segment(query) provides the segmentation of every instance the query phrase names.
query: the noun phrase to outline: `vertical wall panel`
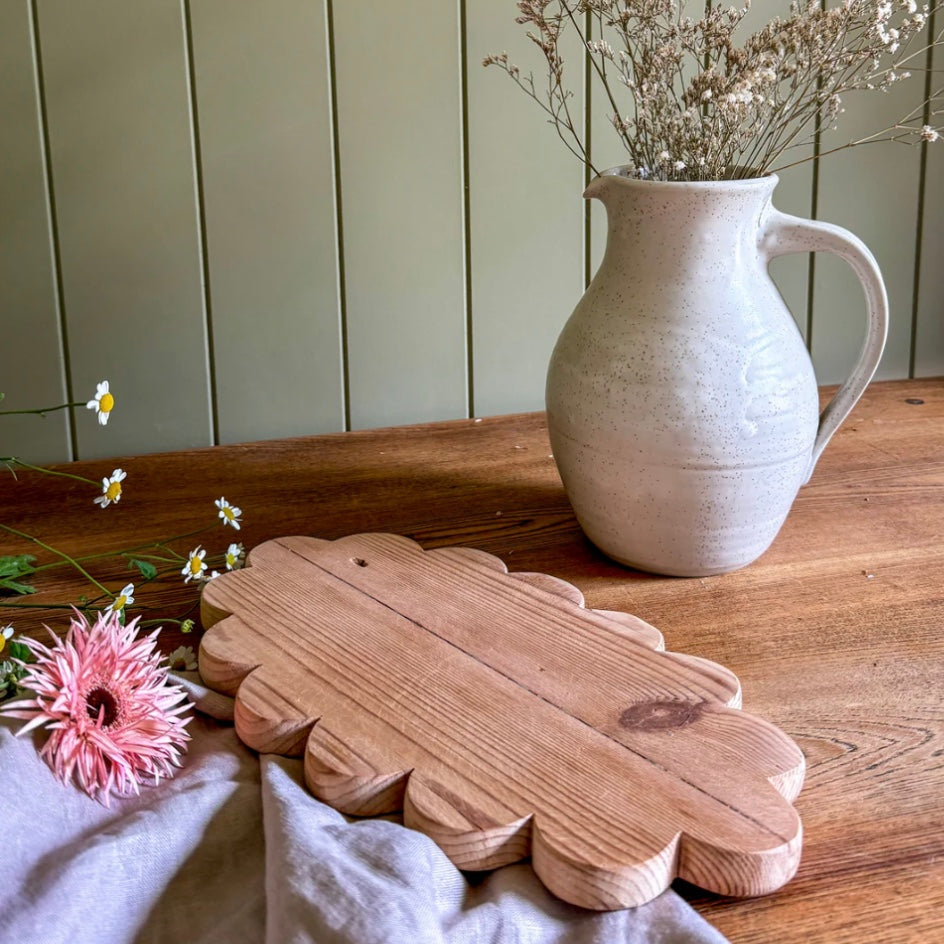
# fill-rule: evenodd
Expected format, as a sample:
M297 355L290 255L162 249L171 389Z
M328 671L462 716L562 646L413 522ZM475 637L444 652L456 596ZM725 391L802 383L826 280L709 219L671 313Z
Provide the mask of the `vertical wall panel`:
M928 145L923 202L922 250L918 296L914 368L915 376L944 376L944 139ZM934 68L944 70L944 52L939 47L935 52ZM934 89L940 86L939 71L934 74ZM944 26L939 13L936 24L938 29Z
M169 0L40 0L38 24L48 108L49 134L61 253L63 295L76 397L94 394L95 381L108 377L118 403L107 430L79 424L79 451L82 456L103 456L209 444L210 430L205 324L182 4Z
M468 4L467 37L471 271L471 304L473 335L474 412L478 415L543 409L545 376L551 351L583 288L583 165L566 150L537 104L525 95L498 67L482 68L482 56L507 50L510 58L526 73L544 61L514 20L516 9L506 0L478 0ZM575 112L582 117L582 69L578 63L571 78L576 88Z
M333 4L343 223L344 278L347 315L351 422L354 428L462 416L467 414L466 353L458 4L434 0L345 0Z
M898 143L865 144L825 156L821 161L818 202L820 219L845 227L866 243L879 263L889 296L890 322L888 342L876 377L887 378L907 376L909 370L919 187L920 149ZM836 258L822 253L817 256L813 303L813 358L821 384L844 381L857 357L865 331L866 311L862 290L850 267ZM823 136L823 150L869 135L890 125L908 113L923 97L923 80L916 75L884 94L848 96L838 130Z
M263 5L252 0L192 0L191 9L195 85L202 170L220 441L227 442L338 430L344 428L331 114L324 4L301 0L278 0Z
M0 391L6 394L0 409L31 409L57 405L68 401L60 336L39 98L29 0L0 0L0 209ZM32 416L0 417L0 456L15 455L32 462L58 461L69 456L68 417L61 411L43 418Z

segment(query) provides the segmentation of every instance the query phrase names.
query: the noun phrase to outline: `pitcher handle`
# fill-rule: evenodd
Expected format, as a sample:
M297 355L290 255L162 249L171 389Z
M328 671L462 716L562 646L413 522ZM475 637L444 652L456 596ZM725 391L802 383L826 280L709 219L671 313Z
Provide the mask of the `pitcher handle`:
M760 251L766 262L777 256L791 253L825 251L837 255L849 264L859 279L864 289L868 310L868 317L864 341L856 363L851 372L821 413L805 481L809 479L827 443L859 399L873 376L883 353L888 331L888 299L882 276L875 258L863 242L847 230L832 224L795 217L770 207L761 225Z

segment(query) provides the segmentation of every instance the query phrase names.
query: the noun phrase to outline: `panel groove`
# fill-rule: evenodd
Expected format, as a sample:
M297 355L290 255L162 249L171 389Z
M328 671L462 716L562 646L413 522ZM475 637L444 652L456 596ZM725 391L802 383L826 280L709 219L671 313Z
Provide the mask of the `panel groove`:
M590 160L594 160L592 149L592 96L591 91L592 69L589 53L584 49L584 68L583 73L584 95L584 123L583 134ZM584 291L588 287L593 277L591 253L592 207L589 200L584 199L583 210L583 273ZM583 176L585 189L594 175L588 163L584 161ZM592 23L591 14L588 10L584 15L584 34L589 37L591 33Z
M464 292L466 343L467 416L472 417L475 409L474 358L474 339L472 293L471 201L469 137L468 49L466 0L458 0L460 91L461 121L460 125L461 151L463 237Z
M31 0L29 10L29 21L33 50L38 107L40 116L40 126L48 217L48 228L54 272L54 302L58 316L58 337L62 361L64 385L68 402L75 401L68 337L68 328L65 307L60 243L57 220L56 203L49 135L49 129L37 7L38 0ZM66 412L69 447L68 461L73 461L79 456L74 408Z
M820 117L816 115L813 139L813 156L811 172L810 218L814 220L818 219L819 208L820 160L822 125ZM814 294L816 267L816 253L810 252L808 258L807 289L806 333L805 340L808 351L812 351L814 309Z
M208 395L210 407L211 440L214 445L220 444L218 392L216 372L216 359L214 341L211 283L207 238L206 215L198 103L196 91L196 80L190 0L182 0L182 8L187 58L187 77L194 164L194 185L199 233L200 268L202 273Z
M923 238L925 223L925 211L929 142L922 142L921 146L916 223L917 227L911 320L911 330L908 373L909 378L915 378L920 304L920 291L922 264ZM934 47L929 45L925 61L924 102L922 114L922 125L932 125L933 66ZM935 35L936 9L930 13L927 28L929 37Z
M339 117L336 71L335 26L333 0L325 0L330 104L335 206L336 210L337 260L341 369L344 431L350 431L352 427L351 409L347 307L344 243Z
M916 234L911 322L911 330L908 367L908 378L914 378L915 374L917 347L917 336L919 316L921 271L922 267L923 235L925 220L924 207L927 176L928 145L925 141L921 146L921 153L919 167L919 178L916 214Z
M916 325L912 326L912 342L914 354L914 376L919 378L944 375L944 281L940 276L941 266L944 261L944 147L941 142L925 146L924 152L925 176L921 195L923 206L923 222L921 236L921 279L918 288L918 309ZM941 74L941 65L944 60L944 46L932 50L931 69L938 71L927 73L932 81ZM931 28L935 35L941 29L942 21L938 14L936 25Z
M815 119L813 139L813 156L811 171L811 190L810 211L811 219L819 220L820 166L820 160L822 133L822 120L818 113ZM808 351L812 354L815 302L816 253L810 252L809 257L807 291L806 334L806 344ZM822 90L822 79L817 79L817 94ZM828 2L824 2L824 8L828 7Z

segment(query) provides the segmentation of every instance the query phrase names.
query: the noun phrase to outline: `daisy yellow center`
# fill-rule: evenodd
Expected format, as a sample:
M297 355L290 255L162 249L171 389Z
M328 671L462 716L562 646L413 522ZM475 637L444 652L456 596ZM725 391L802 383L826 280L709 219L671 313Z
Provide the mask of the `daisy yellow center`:
M224 507L222 510L224 515L228 520L232 521L235 517L233 511L230 507Z
M116 611L120 610L124 608L127 602L127 598L125 594L121 594L116 597L114 604L114 610Z
M100 397L99 406L100 410L105 413L109 413L114 407L114 398L112 394L107 392Z
M203 568L202 560L197 557L192 557L190 560L190 568L191 574L196 575L200 574Z
M97 720L101 711L102 715L102 725L106 728L112 726L119 718L119 704L116 698L107 688L100 686L89 691L85 697L87 711L90 718Z
M117 501L121 494L121 483L117 481L111 481L105 491L105 494L110 501Z

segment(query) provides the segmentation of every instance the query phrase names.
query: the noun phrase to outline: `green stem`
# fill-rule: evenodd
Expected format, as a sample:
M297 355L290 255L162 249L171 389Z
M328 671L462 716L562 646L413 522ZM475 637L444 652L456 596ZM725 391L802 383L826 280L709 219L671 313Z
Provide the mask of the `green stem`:
M183 625L184 619L170 618L165 619L158 619L142 620L137 624L139 629L143 629L158 625L163 626L170 624L174 624L178 626Z
M95 608L90 604L67 604L7 602L0 599L0 608L17 609L37 609L60 610L59 609L84 611Z
M10 457L0 457L0 463L13 464L38 472L49 475L68 478L98 487L99 483L91 479L71 473L53 470L28 463L16 457L12 456Z
M122 552L117 552L116 556L119 556L129 560L140 560L170 564L175 566L188 559L180 555L170 557L162 556L155 554L150 554L126 552ZM162 573L171 573L170 569Z
M157 548L162 547L167 550L171 550L166 546L170 543L195 536L210 530L217 525L214 523L193 531L165 539L159 542L151 542L133 547L121 552L113 552L126 554L135 553L152 547ZM186 558L181 557L182 560Z
M150 559L165 560L169 563L183 562L188 559L181 554L174 558L161 558L155 555L144 555L139 553L150 548L165 550L172 554L177 554L171 548L167 547L169 543L198 535L213 528L215 523L191 532L165 539L159 542L150 542L127 549L103 552L45 564L32 568L31 574L43 571L56 569L64 566L71 565L73 561L83 563L113 557L146 556Z
M6 410L0 411L0 416L9 415L34 415L45 416L45 414L65 409L76 407L85 407L86 403L67 403L47 408L15 410Z
M0 523L0 529L34 543L46 550L58 556L71 565L91 583L110 598L114 598L115 594L111 593L108 589L92 576L73 558L61 551L24 532L7 525Z

